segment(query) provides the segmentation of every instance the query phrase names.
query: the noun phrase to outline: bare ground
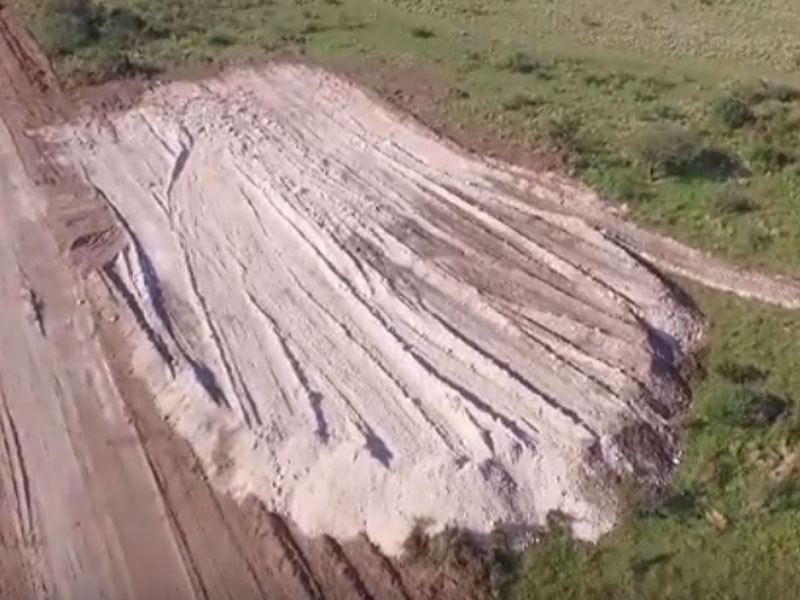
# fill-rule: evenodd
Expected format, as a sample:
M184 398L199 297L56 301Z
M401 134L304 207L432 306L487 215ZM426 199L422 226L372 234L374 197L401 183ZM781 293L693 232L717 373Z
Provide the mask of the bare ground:
M552 508L574 516L576 532L592 538L613 524L617 501L608 483L614 474L630 472L654 482L668 475L675 451L674 423L687 399L675 365L700 335L700 320L691 304L659 275L653 265L747 296L791 307L798 306L798 283L742 272L632 226L588 192L560 178L475 159L375 102L348 82L312 68L288 65L156 88L133 107L112 104L76 118L34 45L0 12L0 298L0 596L11 598L260 598L462 598L469 592L449 570L415 567L386 557L361 531L392 552L418 516L486 531L497 518L521 526L541 523Z
M152 90L136 108L53 128L46 133L61 161L113 208L130 242L114 263L100 271L111 293L95 305L123 305L122 321L129 321L133 369L146 382L164 416L192 444L214 482L240 499L254 494L275 511L289 515L306 534L351 538L364 531L385 550L395 553L417 519L430 519L437 530L450 522L487 534L496 521L523 526L542 525L550 510L572 515L575 533L593 539L612 525L618 510L608 471L658 481L669 470L675 447L671 421L685 400L675 362L699 337L697 316L646 265L578 219L540 208L524 177L466 156L378 104L348 82L309 66L283 64L256 71L235 71L207 81L174 83ZM647 431L634 445L627 444L628 428Z
M147 389L127 368L128 354L107 311L97 311L88 301L86 274L94 272L125 247L113 216L93 192L71 174L50 162L30 128L62 119L68 109L45 60L3 11L0 15L0 294L0 565L0 597L16 600L28 598L397 598L462 598L457 571L391 562L362 538L342 544L304 538L253 498L239 504L211 487L190 446L162 419Z

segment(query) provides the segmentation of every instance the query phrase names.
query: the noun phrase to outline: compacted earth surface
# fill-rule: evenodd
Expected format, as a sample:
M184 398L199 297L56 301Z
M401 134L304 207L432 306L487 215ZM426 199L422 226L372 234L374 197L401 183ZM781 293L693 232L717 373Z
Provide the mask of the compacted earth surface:
M452 525L486 536L499 524L516 533L537 531L554 511L567 517L576 536L593 540L613 526L621 511L620 481L658 486L679 461L676 425L689 399L680 366L702 337L703 319L689 299L658 270L673 271L716 287L786 306L797 303L796 284L739 271L630 225L589 191L549 173L536 173L471 156L341 78L311 66L285 63L223 73L211 79L154 84L136 97L81 107L65 98L38 51L12 23L0 17L0 563L3 597L70 598L368 598L465 597L450 574L398 560L403 542L419 522L435 532Z

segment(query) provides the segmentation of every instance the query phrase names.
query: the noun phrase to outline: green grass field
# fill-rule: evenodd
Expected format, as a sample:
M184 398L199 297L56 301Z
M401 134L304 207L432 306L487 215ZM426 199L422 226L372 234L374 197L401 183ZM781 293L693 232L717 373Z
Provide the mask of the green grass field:
M800 276L800 12L791 0L526 0L102 0L102 8L66 21L50 0L15 0L65 77L107 77L291 49L321 63L417 72L446 90L424 111L425 117L453 129L464 128L531 149L546 148L565 157L565 169L627 206L636 220L743 264ZM514 560L503 595L509 598L796 598L800 587L800 420L800 320L797 316L689 287L711 323L703 375L698 377L685 431L685 455L670 489L660 501L634 502L625 523L594 547L577 544L559 530Z
M696 382L692 406L686 422L685 453L670 489L657 504L640 501L623 524L595 547L580 545L558 530L520 557L508 596L516 600L529 599L711 599L796 598L800 577L800 481L798 477L800 422L795 406L800 385L800 321L793 315L693 289L702 309L712 318L706 362L707 375ZM738 410L757 399L770 399L787 411L773 423L744 415Z
M426 77L444 82L452 90L427 109L430 118L449 126L468 126L533 149L546 144L569 157L577 176L628 206L635 218L695 245L729 256L740 263L800 275L800 103L794 93L795 71L800 73L800 11L793 11L788 0L676 0L672 2L605 0L600 8L591 0L506 0L502 2L398 0L223 0L103 0L104 14L90 16L89 29L64 24L53 4L80 4L79 0L20 0L35 33L58 57L57 63L65 75L113 76L189 63L201 64L238 56L257 56L288 47L317 61L356 66L379 57L392 66L423 67ZM639 147L642 138L659 134L665 127L685 131L695 146L684 150L684 168L663 169L651 178ZM721 114L732 99L742 99L747 112L732 127Z

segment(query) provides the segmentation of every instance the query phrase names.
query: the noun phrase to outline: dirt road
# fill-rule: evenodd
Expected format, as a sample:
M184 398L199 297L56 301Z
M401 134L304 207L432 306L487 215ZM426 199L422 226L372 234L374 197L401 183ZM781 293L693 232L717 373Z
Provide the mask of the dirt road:
M90 281L76 275L98 265L121 249L113 217L93 191L51 162L30 131L32 127L59 117L65 104L41 56L21 31L0 11L0 305L0 530L0 598L18 600L29 598L165 598L396 598L461 597L452 573L391 564L369 543L360 539L342 545L330 539L311 541L294 534L283 520L253 500L239 505L212 490L191 448L163 421L146 389L121 367L126 353L113 331L103 329L109 315L98 315L87 300Z

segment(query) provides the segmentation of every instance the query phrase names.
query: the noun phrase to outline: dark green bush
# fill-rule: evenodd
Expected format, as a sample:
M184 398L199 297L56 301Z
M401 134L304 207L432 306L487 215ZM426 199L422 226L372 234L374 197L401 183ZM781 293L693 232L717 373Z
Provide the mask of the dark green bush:
M165 31L151 26L140 15L129 9L122 7L108 9L91 0L49 0L33 23L33 31L46 51L51 54L63 56L79 54L81 67L74 73L81 78L96 82L115 77L154 72L150 66L141 63L136 50L143 40L164 36Z
M713 201L712 206L713 211L716 215L721 216L743 214L751 212L757 208L750 197L740 188L736 186L726 186L717 194Z
M757 104L769 100L777 100L781 102L791 102L800 99L800 89L794 87L786 84L770 82L764 79L754 82L748 82L737 85L734 89L732 93L741 98L750 105Z
M540 98L524 92L517 92L503 102L503 106L504 110L517 111L527 108L531 108L539 106L543 104L543 100Z
M150 36L155 34L142 17L127 8L115 8L104 14L99 11L99 16L101 20L100 31L100 37L107 43L118 44L122 50L124 44L133 44L139 38L146 35Z
M34 29L38 39L46 51L55 54L65 55L73 53L80 48L96 42L100 37L102 22L102 11L90 0L50 0L34 23Z
M660 124L647 129L636 137L633 145L636 156L648 169L651 176L657 171L667 175L675 175L685 171L695 164L702 152L703 146L698 136L691 132L673 124Z
M509 56L501 63L500 67L513 73L530 74L542 68L541 64L526 53L522 52L515 52Z
M429 28L423 27L418 26L411 29L411 36L422 39L429 39L435 37L435 32Z
M749 104L742 98L736 95L730 95L717 99L712 106L712 114L715 119L731 129L738 129L755 120L755 114Z
M768 142L760 142L750 148L747 153L749 161L755 170L766 173L777 172L795 162L796 157L793 151L780 145Z
M236 40L236 36L231 32L225 29L215 29L208 33L208 43L213 46L220 46L220 47L232 45ZM309 31L303 31L306 33L312 33Z
M150 65L139 62L132 57L125 49L121 48L106 47L99 52L94 62L93 69L90 79L93 82L100 82L111 79L123 77L128 77L136 75L151 75L158 71Z
M632 202L644 202L650 200L653 194L650 183L644 180L643 176L634 169L626 168L619 169L605 169L605 175L601 183L603 191L607 194L616 199Z
M722 361L716 368L717 373L725 379L736 384L746 384L760 382L767 378L767 374L763 370L754 365L740 363L729 361Z
M589 145L581 132L581 120L579 116L566 112L561 111L548 116L541 123L543 130L551 141L558 147L564 150L572 152L578 155L583 154L590 150Z
M784 399L769 392L756 385L730 383L726 385L720 385L717 389L716 395L711 406L710 417L715 420L732 427L748 428L755 427L763 427L771 425L787 411L788 404Z
M744 172L739 159L725 150L708 145L696 134L674 123L660 123L644 130L633 140L633 151L639 162L647 168L651 179L658 174L665 175L695 177L710 179L724 179Z
M412 562L420 561L428 557L430 551L431 537L428 532L429 522L422 520L418 520L414 525L409 534L403 542L403 548L404 558Z

